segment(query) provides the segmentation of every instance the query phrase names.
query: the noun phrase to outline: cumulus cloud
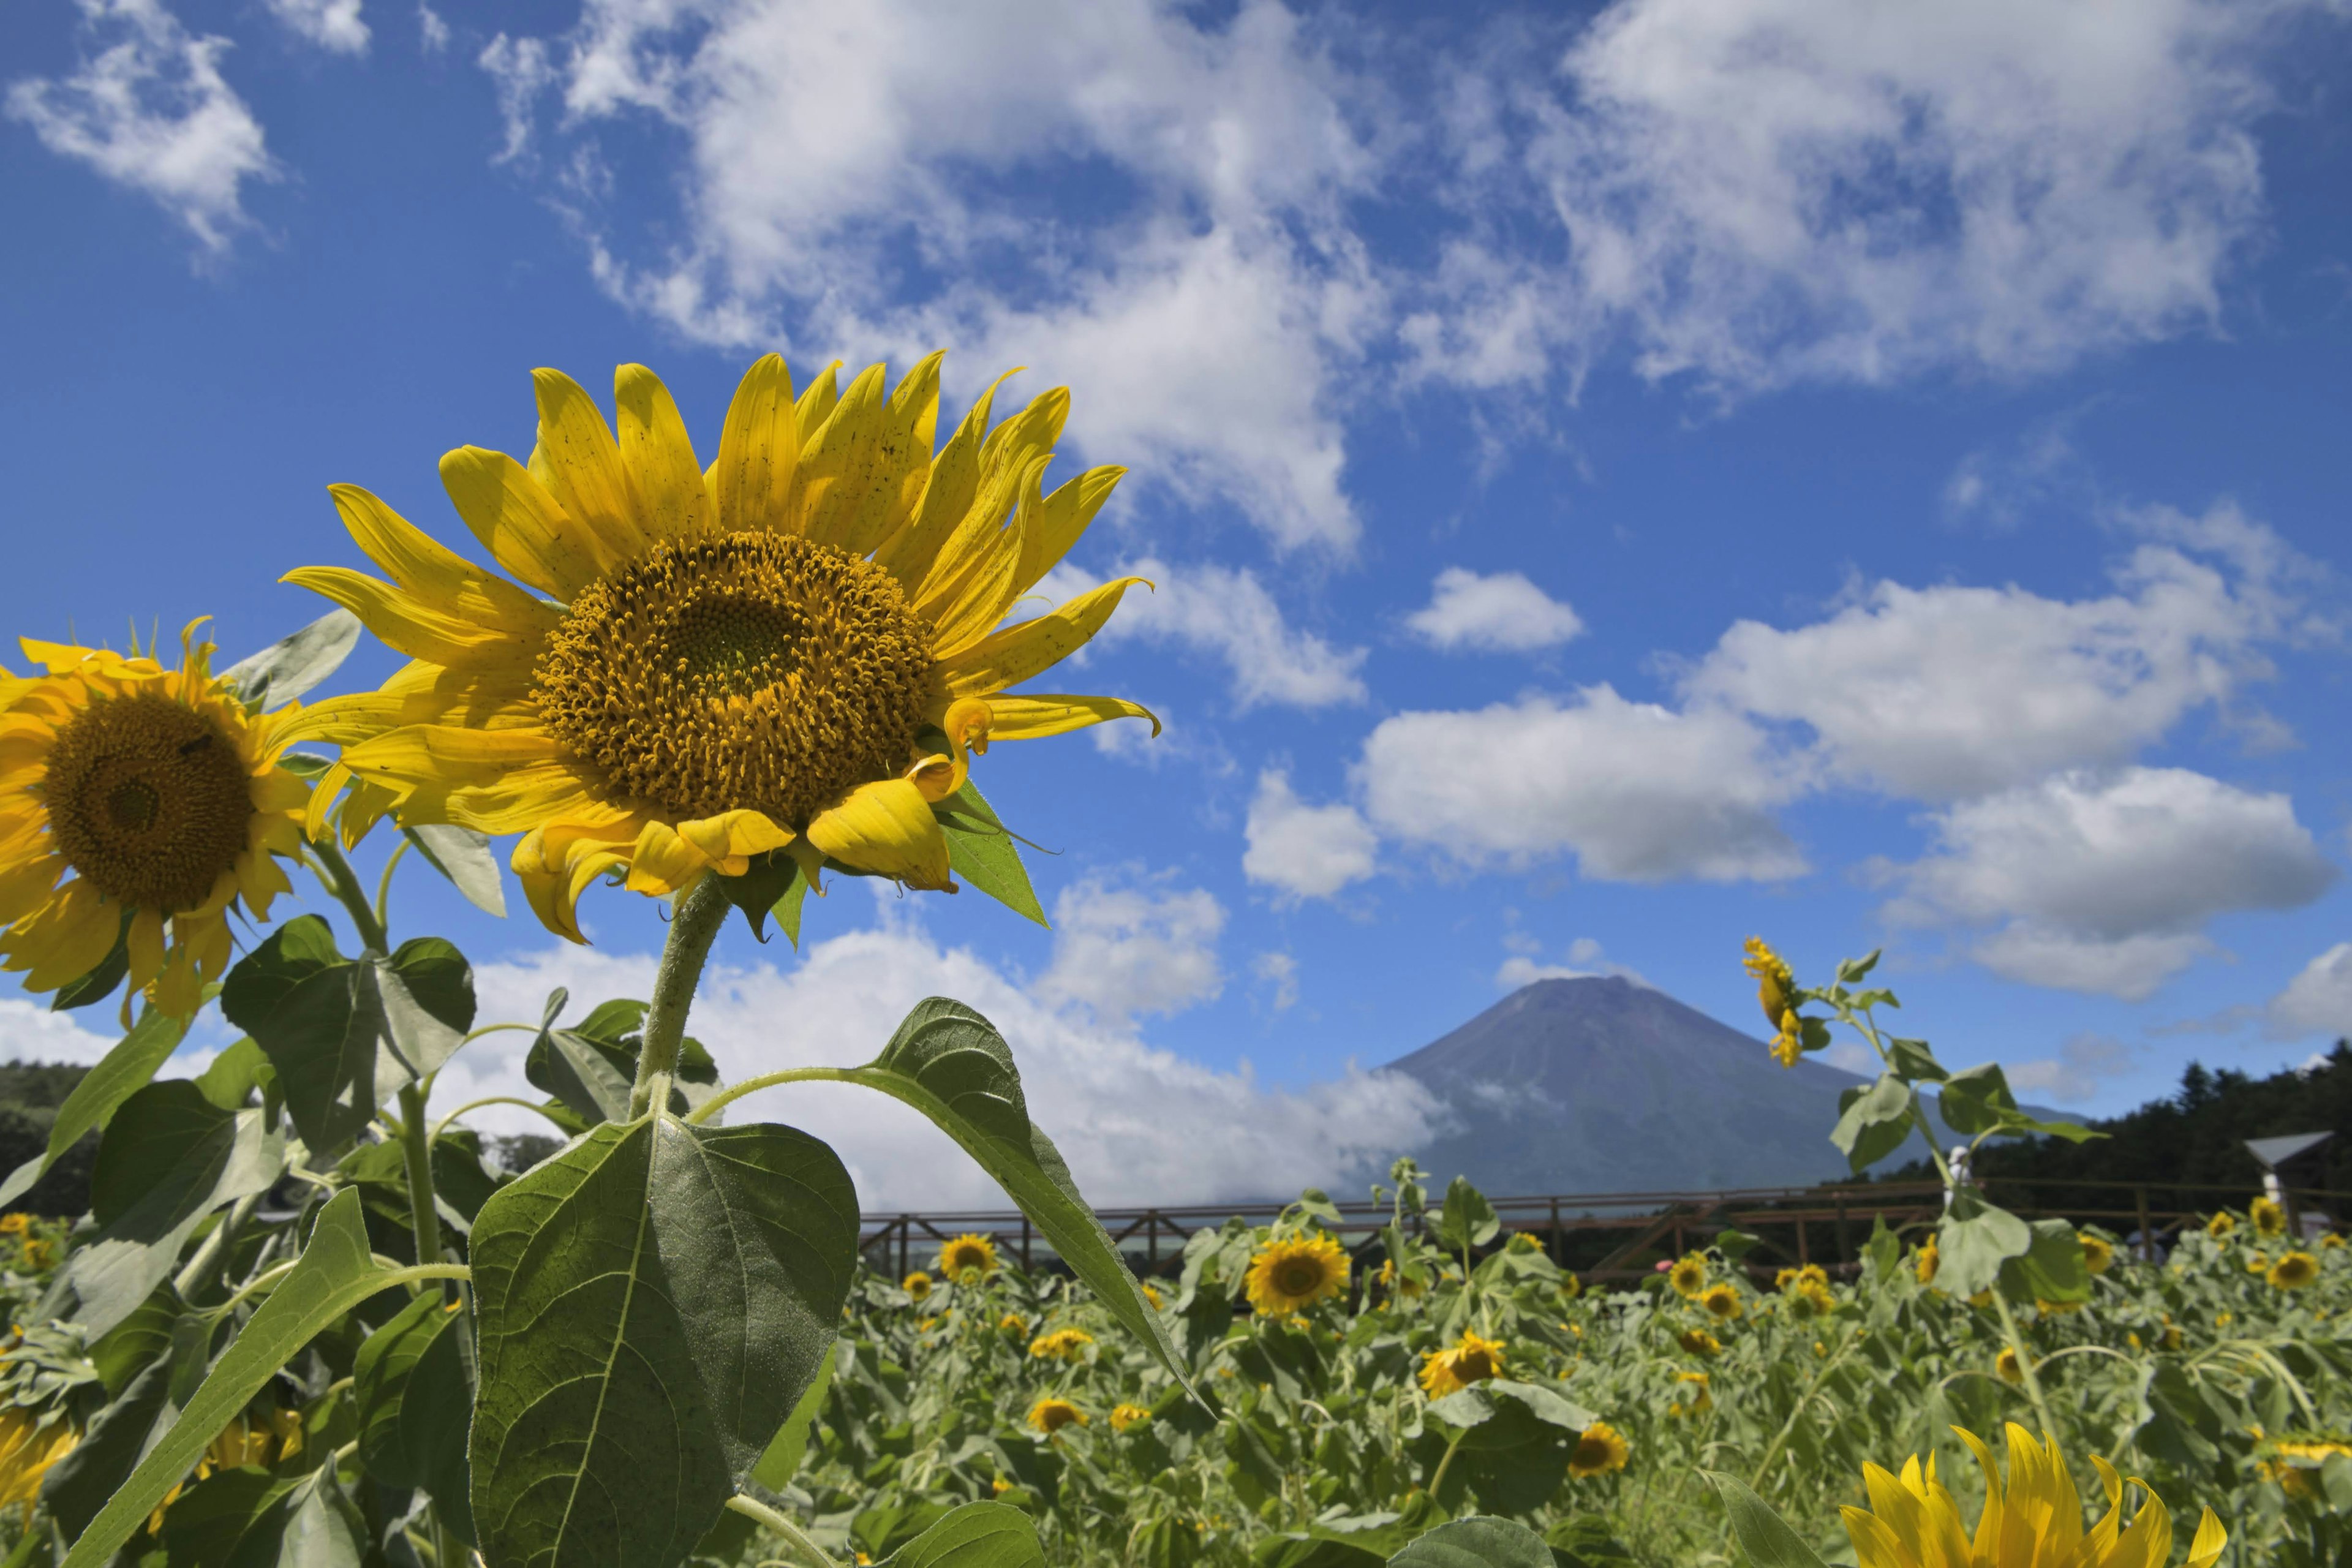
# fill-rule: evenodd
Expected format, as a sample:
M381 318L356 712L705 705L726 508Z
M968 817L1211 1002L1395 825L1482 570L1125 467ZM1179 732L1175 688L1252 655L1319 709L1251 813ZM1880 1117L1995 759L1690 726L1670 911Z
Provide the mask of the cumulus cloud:
M362 16L362 0L268 0L268 12L282 25L305 41L334 52L360 55L366 53L372 35ZM424 16L432 17L428 7Z
M2132 1070L2136 1053L2128 1044L2106 1036L2084 1033L2074 1035L2063 1043L2056 1057L2006 1063L2003 1070L2011 1089L2021 1095L2048 1099L2072 1105L2093 1100L2108 1082Z
M235 233L249 223L240 197L246 181L278 178L278 165L266 150L262 125L218 69L230 42L217 36L193 36L159 0L77 0L82 13L83 51L78 69L62 79L28 78L10 84L5 100L8 115L27 124L52 152L87 163L104 178L149 196L188 227L207 253L225 253Z
M612 293L702 340L731 345L880 343L907 355L946 341L967 348L962 375L1016 362L1085 389L1071 437L1106 457L1135 463L1186 499L1237 504L1281 545L1350 546L1359 522L1339 483L1345 452L1328 392L1335 366L1355 360L1376 284L1339 205L1370 181L1374 165L1342 106L1337 75L1283 6L1258 0L1217 21L1134 1L1047 0L981 11L892 0L844 11L801 0L683 0L658 5L592 0L579 26L561 40L516 40L496 66L530 43L545 51L569 133L619 117L658 116L685 137L684 242L646 244L583 212L597 276ZM1076 219L1033 193L1080 179L1111 203ZM530 133L536 82L509 125L509 157Z
M1475 710L1403 712L1382 721L1367 739L1356 773L1370 819L1392 837L1437 848L1466 866L1522 866L1571 853L1585 876L1625 881L1770 879L1800 874L1806 863L1773 816L1798 787L1769 752L1766 737L1741 716L1717 707L1679 710L1628 700L1604 684L1564 699L1538 694Z
M1295 794L1284 771L1269 769L1262 773L1246 819L1244 871L1249 880L1276 888L1292 899L1329 898L1351 883L1370 877L1376 867L1378 837L1356 808L1344 803L1311 806Z
M426 55L436 55L446 51L451 41L451 32L446 21L426 0L418 0L418 21L421 48Z
M1287 951L1263 952L1253 961L1252 973L1266 992L1266 1005L1271 1012L1280 1013L1296 1005L1298 999L1298 963Z
M732 1080L792 1066L858 1063L873 1058L910 1006L927 994L955 996L978 1009L1003 1032L1018 1060L1032 1116L1056 1141L1087 1198L1098 1204L1207 1202L1294 1194L1304 1185L1345 1184L1426 1140L1439 1110L1423 1089L1398 1075L1355 1072L1299 1089L1266 1089L1246 1072L1214 1072L1045 1002L965 949L944 947L908 926L857 931L814 943L796 969L715 967L706 979L688 1025ZM835 1085L795 1085L750 1097L729 1110L730 1121L782 1121L823 1137L843 1155L866 1208L1010 1207L1000 1190L956 1147L912 1110L881 1096ZM571 990L572 1020L605 996L648 994L655 958L564 947L476 969L483 1020L537 1019L546 992L559 984ZM487 1094L541 1098L521 1074L530 1036L497 1033L468 1045L436 1082L436 1114ZM545 1131L518 1109L492 1107L470 1120L495 1131Z
M1821 758L1834 774L1916 799L1943 802L2021 784L2060 768L2126 762L2198 707L2223 702L2246 683L2270 673L2258 645L2290 629L2293 556L2270 531L2224 504L2191 524L2177 513L2147 514L2178 542L2143 542L2116 569L2115 593L2081 600L2053 599L2019 588L1873 586L1829 618L1785 631L1749 620L1735 624L1685 679L1689 695L1808 727Z
M27 1063L61 1063L82 1066L95 1065L118 1043L119 1036L102 1036L81 1026L73 1014L50 1011L46 1005L18 997L0 998L0 1060Z
M1262 706L1312 708L1363 702L1369 694L1359 672L1367 650L1337 647L1323 638L1290 625L1282 608L1253 571L1212 565L1178 566L1149 556L1121 567L1118 574L1141 576L1156 586L1134 587L1095 640L1106 649L1132 640L1183 647L1217 658L1227 667L1235 707L1244 711ZM1036 592L1042 603L1058 603L1097 585L1101 579L1064 564L1046 576Z
M2264 1030L2274 1038L2293 1039L2319 1035L2352 1037L2352 942L2341 942L2315 957L2263 1009Z
M1947 808L1931 818L1935 849L1910 866L1878 866L1876 875L1898 887L1884 910L1895 923L1990 931L1974 942L1972 953L1994 971L2028 983L2139 1000L2211 947L2202 927L2216 915L2234 910L2293 909L2315 900L2337 875L2284 795L2251 793L2187 770L2134 767L2109 773L2071 772Z
M1422 640L1443 651L1530 652L1564 644L1582 632L1583 624L1571 606L1552 598L1519 572L1507 572L1486 575L1454 566L1442 571L1433 582L1431 604L1407 616L1405 625Z
M1688 373L1729 391L1813 379L1879 383L1927 371L2042 373L2109 348L2211 326L2221 315L2222 279L2258 233L2262 183L2252 126L2270 102L2256 67L2294 7L2188 0L2057 12L2035 0L1992 0L1963 6L1885 6L1862 0L1618 0L1568 49L1559 89L1528 103L1526 167L1549 195L1566 235L1565 285L1583 312L1629 333L1650 376Z
M1216 951L1226 911L1206 889L1170 888L1160 879L1118 886L1097 876L1065 889L1055 901L1054 957L1036 991L1048 1001L1080 1004L1104 1026L1127 1027L1137 1015L1176 1013L1220 995L1224 983Z

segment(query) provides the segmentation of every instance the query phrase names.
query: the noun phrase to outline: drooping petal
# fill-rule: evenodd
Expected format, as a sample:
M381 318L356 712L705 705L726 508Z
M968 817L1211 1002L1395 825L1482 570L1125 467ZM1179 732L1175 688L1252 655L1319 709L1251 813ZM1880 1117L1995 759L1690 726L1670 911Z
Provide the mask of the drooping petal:
M660 897L682 890L709 871L709 862L665 822L654 821L644 824L630 853L630 866L626 885L631 890Z
M1150 721L1155 739L1162 729L1155 714L1139 703L1106 696L1023 693L992 695L985 699L993 717L988 735L992 742L1046 738L1125 717Z
M541 369L531 373L540 417L538 447L533 455L532 473L540 474L567 514L600 537L604 553L618 561L635 560L645 552L651 542L641 523L642 503L602 414L583 389L559 370Z
M643 508L641 520L648 537L656 541L695 539L710 531L712 516L709 496L688 432L672 396L655 373L642 364L622 364L614 373L619 453Z
M1039 674L1086 644L1108 620L1129 585L1146 580L1133 576L1116 579L1045 615L999 632L959 654L941 660L935 672L949 697L988 696Z
M128 960L127 984L131 991L142 991L163 970L166 946L165 918L159 910L141 909L132 915L126 936Z
M938 890L948 886L949 858L947 843L920 789L909 779L891 779L861 785L838 805L815 816L807 828L806 838L827 857L856 868L898 879L918 889Z
M454 507L486 550L511 574L567 604L585 587L617 566L621 560L601 535L575 521L551 494L509 455L467 445L444 455L438 469Z
M755 362L740 382L727 415L711 478L719 527L730 531L791 531L796 521L790 504L798 465L801 439L789 370L781 356L771 353Z
M796 836L758 810L740 809L677 824L677 834L724 875L740 876L747 869L749 858L788 847Z

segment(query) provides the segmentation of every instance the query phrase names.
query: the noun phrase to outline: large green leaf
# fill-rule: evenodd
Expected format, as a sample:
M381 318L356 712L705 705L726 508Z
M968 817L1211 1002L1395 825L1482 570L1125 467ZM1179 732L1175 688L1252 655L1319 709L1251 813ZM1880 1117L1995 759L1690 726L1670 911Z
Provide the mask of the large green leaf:
M269 710L284 705L333 674L357 644L362 624L352 612L338 607L266 648L219 671L218 676L246 705Z
M188 1021L150 1007L114 1047L80 1079L58 1110L44 1154L19 1166L0 1186L0 1208L10 1205L48 1172L59 1157L90 1130L103 1128L124 1100L146 1086L185 1036Z
M2090 1274L2079 1237L2073 1225L2063 1219L2045 1219L2030 1223L2031 1239L2025 1251L2003 1263L2000 1277L2004 1292L2013 1299L2062 1302L2084 1300L2090 1293Z
M1986 1202L1975 1188L1963 1186L1953 1191L1949 1206L1938 1228L1937 1247L1939 1264L1936 1284L1958 1296L1970 1297L1997 1284L2003 1263L2024 1254L2032 1243L2033 1232L2022 1219Z
M372 1479L392 1488L425 1489L440 1508L442 1519L469 1542L472 1536L466 1451L472 1400L463 1367L457 1318L436 1290L424 1293L362 1342L353 1366L354 1394L360 1411L360 1456Z
M142 1527L152 1511L191 1470L215 1436L241 1411L268 1380L332 1321L385 1287L387 1274L373 1261L357 1192L345 1191L322 1206L309 1242L293 1268L257 1310L194 1390L176 1420L73 1544L63 1568L100 1568Z
M885 1568L1041 1568L1045 1560L1034 1522L1020 1510L999 1503L982 1501L958 1506L885 1561Z
M696 1128L665 1116L600 1125L494 1195L478 1216L472 1236L479 1384L471 1441L474 1517L487 1559L551 1568L669 1568L695 1546L751 1472L813 1380L835 1337L856 1262L859 1224L855 1192L840 1162L824 1143L786 1127Z
M1412 1541L1388 1560L1392 1568L1554 1568L1553 1552L1539 1535L1524 1524L1509 1519L1475 1515L1438 1526Z
M1544 1385L1494 1378L1432 1402L1426 1413L1449 1427L1464 1431L1462 1447L1474 1450L1492 1450L1577 1437L1598 1418Z
M541 1029L525 1058L526 1079L562 1103L584 1123L626 1121L639 1053L645 1004L632 1000L609 1001L597 1006L575 1029L559 1029L554 1025L568 1002L568 991L557 987L546 1000ZM719 1090L719 1077L714 1061L701 1043L690 1037L682 1040L669 1101L671 1112L681 1115Z
M838 1341L827 1348L815 1375L754 1468L751 1479L772 1491L779 1491L796 1476L804 1455L811 1427L825 1399L840 1349Z
M1724 1504L1730 1526L1753 1568L1826 1568L1819 1555L1801 1540L1760 1497L1738 1479L1723 1473L1703 1470L1699 1473L1714 1486Z
M1439 1239L1452 1250L1462 1251L1491 1242L1500 1231L1500 1220L1490 1201L1465 1177L1457 1174L1449 1184L1440 1214L1433 1227Z
M491 850L488 836L457 825L422 824L404 826L403 833L427 863L449 880L467 900L486 912L502 918L507 912L499 863Z
M1070 1268L1122 1324L1151 1348L1172 1375L1190 1391L1189 1374L1159 1316L1094 1213L1082 1198L1060 1154L1045 1133L1031 1122L1012 1052L1000 1033L978 1012L952 999L932 997L917 1004L876 1061L844 1075L913 1105L954 1139L1002 1186Z
M1911 1089L1895 1073L1884 1073L1867 1089L1845 1091L1841 1117L1829 1140L1848 1157L1851 1170L1858 1174L1901 1145L1910 1132L1912 1122Z
M213 1104L194 1082L180 1079L151 1084L126 1099L110 1120L93 1171L90 1194L99 1234L74 1250L58 1278L79 1300L73 1316L91 1336L102 1335L137 1310L174 1270L181 1249L205 1217L220 1205L265 1191L279 1177L284 1162L283 1142L258 1110L230 1111Z
M354 961L341 958L326 921L304 915L278 929L228 974L220 998L225 1016L253 1037L269 1058L297 1129L309 1147L324 1154L355 1136L398 1089L436 1070L461 1044L476 1012L470 968L456 948L436 937L410 941L390 956L368 953Z

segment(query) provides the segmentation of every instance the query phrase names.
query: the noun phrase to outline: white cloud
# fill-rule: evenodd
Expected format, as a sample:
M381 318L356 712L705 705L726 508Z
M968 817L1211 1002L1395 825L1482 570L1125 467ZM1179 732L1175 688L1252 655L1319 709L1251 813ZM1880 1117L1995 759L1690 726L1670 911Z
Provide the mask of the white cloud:
M2263 1009L2266 1032L2277 1038L2295 1039L2315 1035L2352 1037L2352 942L2341 942L2316 956Z
M1584 624L1569 605L1553 599L1521 573L1508 572L1486 575L1452 566L1442 571L1433 582L1432 603L1408 616L1405 625L1427 643L1443 651L1528 652L1561 645L1581 633Z
M1363 648L1339 648L1318 637L1291 626L1273 596L1252 571L1212 565L1178 566L1147 557L1122 566L1118 574L1141 576L1156 586L1131 589L1094 642L1107 648L1132 640L1178 646L1215 656L1228 666L1234 702L1241 710L1269 705L1311 708L1363 702L1369 694L1358 672L1367 655ZM1036 591L1041 603L1056 604L1097 585L1101 580L1065 564L1047 575Z
M1996 972L2032 984L2140 999L2212 946L2201 929L2213 916L2232 910L2295 909L2320 896L2337 875L2284 795L2250 793L2184 769L2130 768L2109 773L2073 772L1950 807L1932 817L1936 850L1907 867L1878 867L1878 876L1900 886L1884 912L1897 924L1997 929L1974 943L1973 955Z
M26 1063L58 1063L86 1066L97 1064L119 1041L119 1036L104 1036L80 1026L75 1014L50 1011L46 1005L17 997L0 998L0 1060ZM101 1007L101 1016L111 1016Z
M1297 1004L1298 997L1298 963L1293 955L1285 951L1269 951L1261 953L1253 961L1252 971L1255 977L1270 991L1266 1005L1275 1013L1284 1012Z
M1367 740L1356 772L1370 818L1391 837L1441 848L1467 866L1523 865L1573 852L1584 876L1617 880L1778 879L1800 874L1806 865L1772 815L1796 790L1754 726L1729 710L1706 707L1684 712L1627 700L1603 684L1564 700L1539 694L1475 710L1406 712L1383 721Z
M7 115L26 122L52 152L86 163L109 180L146 195L184 224L209 253L226 252L233 234L249 223L240 201L244 182L278 178L278 166L267 152L261 124L217 68L229 40L213 36L193 37L158 0L78 0L87 39L100 46L93 56L85 50L78 70L60 79L27 78L10 84L5 100Z
M1342 110L1339 78L1282 5L1255 0L1218 24L1136 0L1038 0L1008 8L934 7L900 0L842 9L799 0L592 0L579 27L553 47L567 129L650 111L686 135L682 226L649 247L587 215L598 277L615 296L706 340L739 346L870 344L906 353L947 342L965 346L973 375L992 363L1026 363L1084 391L1070 437L1100 458L1133 462L1188 500L1234 502L1282 545L1350 546L1359 522L1339 483L1344 447L1328 396L1334 367L1355 360L1375 284L1339 204L1370 183L1372 163ZM1102 195L1081 222L1055 210L1034 191L1074 178Z
M362 17L362 0L267 0L269 11L284 26L307 41L331 51L357 55L365 54L372 34Z
M426 55L436 55L446 51L451 41L451 33L446 21L426 0L418 0L418 21L421 48Z
M512 38L501 31L483 48L476 62L493 80L505 134L501 149L493 158L494 163L515 163L524 160L530 150L536 101L555 80L555 68L550 64L545 42L532 37Z
M1262 1088L1248 1072L1215 1072L1043 1003L965 949L944 947L904 926L856 931L814 943L796 969L715 967L707 976L688 1024L732 1080L788 1067L870 1061L913 1004L927 995L953 995L978 1009L1002 1030L1016 1055L1031 1114L1059 1145L1086 1196L1097 1204L1213 1202L1342 1184L1425 1142L1439 1110L1421 1087L1396 1075L1357 1072L1292 1090ZM782 1121L824 1137L845 1159L866 1209L1012 1206L971 1161L914 1111L881 1096L837 1085L802 1085L765 1091L730 1107L730 1121ZM559 984L572 990L571 1019L606 996L647 994L655 959L566 948L477 967L483 1020L537 1020L546 991ZM441 1074L433 1100L436 1115L488 1093L541 1099L521 1076L529 1035L497 1033L472 1043ZM547 1131L521 1110L496 1107L474 1115L475 1124L499 1131Z
M1249 880L1275 887L1291 898L1330 898L1350 883L1370 877L1376 868L1377 836L1353 806L1341 803L1318 806L1307 805L1294 793L1285 772L1263 771L1246 818L1243 870Z
M2012 1089L2021 1096L2039 1097L2075 1105L2093 1099L2108 1081L2131 1071L2136 1055L2131 1046L2109 1037L2087 1033L2075 1035L2063 1043L2057 1057L2007 1063L2003 1071Z
M1514 952L1498 968L1495 980L1499 988L1515 990L1543 980L1606 977L1622 978L1647 988L1649 982L1632 967L1606 960L1601 942L1589 937L1579 937L1570 943L1564 962L1547 963L1540 956L1540 946L1528 942L1526 951Z
M2193 0L2056 9L2036 0L1985 0L1964 5L1885 5L1871 0L1619 0L1568 51L1562 89L1530 105L1529 171L1545 185L1567 234L1567 280L1580 308L1629 331L1648 375L1688 373L1732 391L1804 380L1880 382L1942 369L2017 374L2052 370L2098 351L2212 325L2221 313L2222 278L2258 233L2262 177L2252 127L2270 102L2252 68L2292 6Z
M1118 887L1097 876L1066 888L1055 900L1054 961L1036 984L1037 994L1047 1001L1081 1004L1105 1027L1126 1028L1138 1014L1174 1014L1221 994L1223 980L1216 952L1226 914L1217 900L1203 889L1163 889L1152 882Z
M1811 727L1819 754L1835 774L1915 798L1942 802L2028 782L2061 767L2126 763L2199 706L2226 702L2242 685L2270 673L2255 645L2285 631L2294 610L2286 584L2302 563L2267 530L2224 503L2193 521L2170 512L2144 514L2143 532L2161 528L2175 542L2141 543L2116 571L2116 593L2069 602L2016 588L1874 586L1826 620L1784 631L1750 620L1736 623L1685 679L1688 694Z

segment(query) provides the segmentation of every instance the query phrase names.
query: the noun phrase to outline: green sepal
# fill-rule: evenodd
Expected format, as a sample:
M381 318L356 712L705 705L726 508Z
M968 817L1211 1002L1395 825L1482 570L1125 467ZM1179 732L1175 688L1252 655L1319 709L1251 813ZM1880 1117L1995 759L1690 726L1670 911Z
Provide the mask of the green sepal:
M960 791L935 805L934 815L949 845L950 870L972 887L1041 926L1051 928L1032 886L1013 837L969 777Z

